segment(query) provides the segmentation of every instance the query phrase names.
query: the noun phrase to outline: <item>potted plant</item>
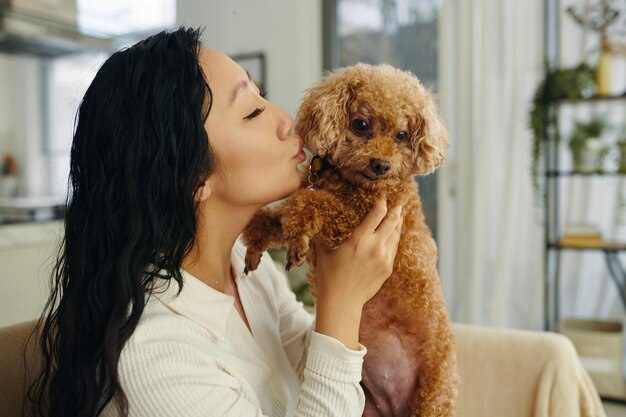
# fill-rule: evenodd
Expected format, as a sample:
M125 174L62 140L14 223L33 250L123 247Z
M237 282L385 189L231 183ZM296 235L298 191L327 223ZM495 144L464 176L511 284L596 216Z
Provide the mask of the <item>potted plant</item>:
M603 161L609 149L602 141L601 136L606 126L603 120L596 117L588 122L583 122L577 121L569 141L569 147L572 152L574 168L574 172L587 173L602 172Z
M594 89L595 70L588 65L584 63L572 68L564 68L550 69L535 91L533 98L528 121L532 134L531 161L531 177L536 202L541 201L540 173L539 168L544 146L544 127L553 126L554 120L548 108L551 101L592 96ZM551 139L557 142L559 141L558 131Z

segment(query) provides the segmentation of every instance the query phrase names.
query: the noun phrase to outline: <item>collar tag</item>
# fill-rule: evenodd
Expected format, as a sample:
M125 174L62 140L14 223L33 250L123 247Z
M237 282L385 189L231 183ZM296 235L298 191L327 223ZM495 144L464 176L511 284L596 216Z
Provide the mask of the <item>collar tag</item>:
M324 165L325 159L324 159L318 155L314 155L314 156L311 161L310 165L310 169L311 173L315 174L319 174L324 169Z
M310 165L310 174L308 178L310 186L306 189L314 189L313 184L318 180L322 173L332 166L325 157L322 157L316 154L315 154L311 160Z

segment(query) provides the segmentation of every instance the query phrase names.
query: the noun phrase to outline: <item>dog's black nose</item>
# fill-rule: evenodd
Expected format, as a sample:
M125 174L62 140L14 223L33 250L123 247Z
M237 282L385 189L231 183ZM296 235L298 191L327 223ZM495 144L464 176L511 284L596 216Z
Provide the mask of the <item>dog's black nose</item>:
M387 161L379 159L372 159L370 162L370 167L375 174L379 176L383 175L388 172L392 164L388 161Z

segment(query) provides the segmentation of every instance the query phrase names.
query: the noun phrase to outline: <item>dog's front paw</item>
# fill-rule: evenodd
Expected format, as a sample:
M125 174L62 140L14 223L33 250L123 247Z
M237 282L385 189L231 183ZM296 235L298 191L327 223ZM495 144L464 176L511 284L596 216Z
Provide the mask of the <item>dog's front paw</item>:
M258 251L248 248L246 252L244 273L247 275L248 272L256 270L261 260L262 252Z
M287 260L286 269L289 270L294 266L299 266L303 264L309 249L309 238L306 236L301 236L293 239L289 241L288 249L286 257Z

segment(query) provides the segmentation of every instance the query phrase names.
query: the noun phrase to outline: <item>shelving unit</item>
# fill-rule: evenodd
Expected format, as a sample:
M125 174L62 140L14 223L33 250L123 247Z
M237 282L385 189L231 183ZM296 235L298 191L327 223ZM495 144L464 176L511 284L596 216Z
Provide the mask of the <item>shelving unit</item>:
M580 173L573 171L560 171L560 149L551 141L549 133L544 136L546 153L546 169L544 173L546 182L545 207L545 251L546 263L544 297L545 319L544 326L545 330L556 331L560 320L561 298L560 292L561 280L560 272L562 251L573 251L581 253L590 252L601 252L604 256L607 268L615 285L625 311L626 311L626 272L619 258L619 254L626 251L626 242L602 241L602 242L574 244L561 242L562 234L560 228L561 208L559 203L560 199L562 182L579 178L594 177L599 179L626 175L619 172L613 172ZM555 126L558 126L560 103L556 102L547 108L554 113ZM623 398L603 397L604 400L626 403L626 391ZM574 101L569 100L570 104L577 105L587 102L583 99ZM612 97L611 100L622 100L626 106L626 96ZM550 127L545 130L549 131Z
M619 96L579 98L575 99L555 100L548 102L547 111L551 112L550 119L556 121L544 129L545 168L544 175L546 180L545 207L545 218L546 274L544 306L546 311L544 325L545 330L556 330L560 317L559 271L560 261L560 252L564 250L587 251L602 251L606 257L607 266L616 285L626 312L626 282L624 269L618 259L619 252L626 251L626 242L603 242L591 244L565 244L560 242L562 235L559 222L561 215L559 206L561 181L576 178L594 177L599 178L607 177L626 176L626 172L608 171L588 173L561 170L560 151L554 140L549 138L556 136L559 117L559 111L564 104L571 105L581 105L606 101L626 105L626 95Z
M561 285L561 253L571 251L581 254L597 251L603 254L610 277L617 290L626 313L626 272L619 258L620 253L626 252L626 242L605 241L592 243L570 243L562 242L561 220L562 216L560 204L561 188L564 182L577 180L581 178L592 178L599 181L605 179L626 176L626 173L614 171L605 171L590 173L583 173L562 169L561 150L556 139L560 136L559 127L559 117L562 109L569 106L580 106L601 104L611 106L626 106L626 92L612 96L596 96L557 100L546 100L546 119L554 122L546 122L543 127L544 158L544 169L543 173L545 182L544 206L545 210L545 237L544 330L557 331L560 318L561 303L569 301L561 299L560 289ZM545 21L546 75L549 68L558 67L559 62L560 12L560 2L547 0ZM604 400L626 404L626 391L622 397L603 397Z

